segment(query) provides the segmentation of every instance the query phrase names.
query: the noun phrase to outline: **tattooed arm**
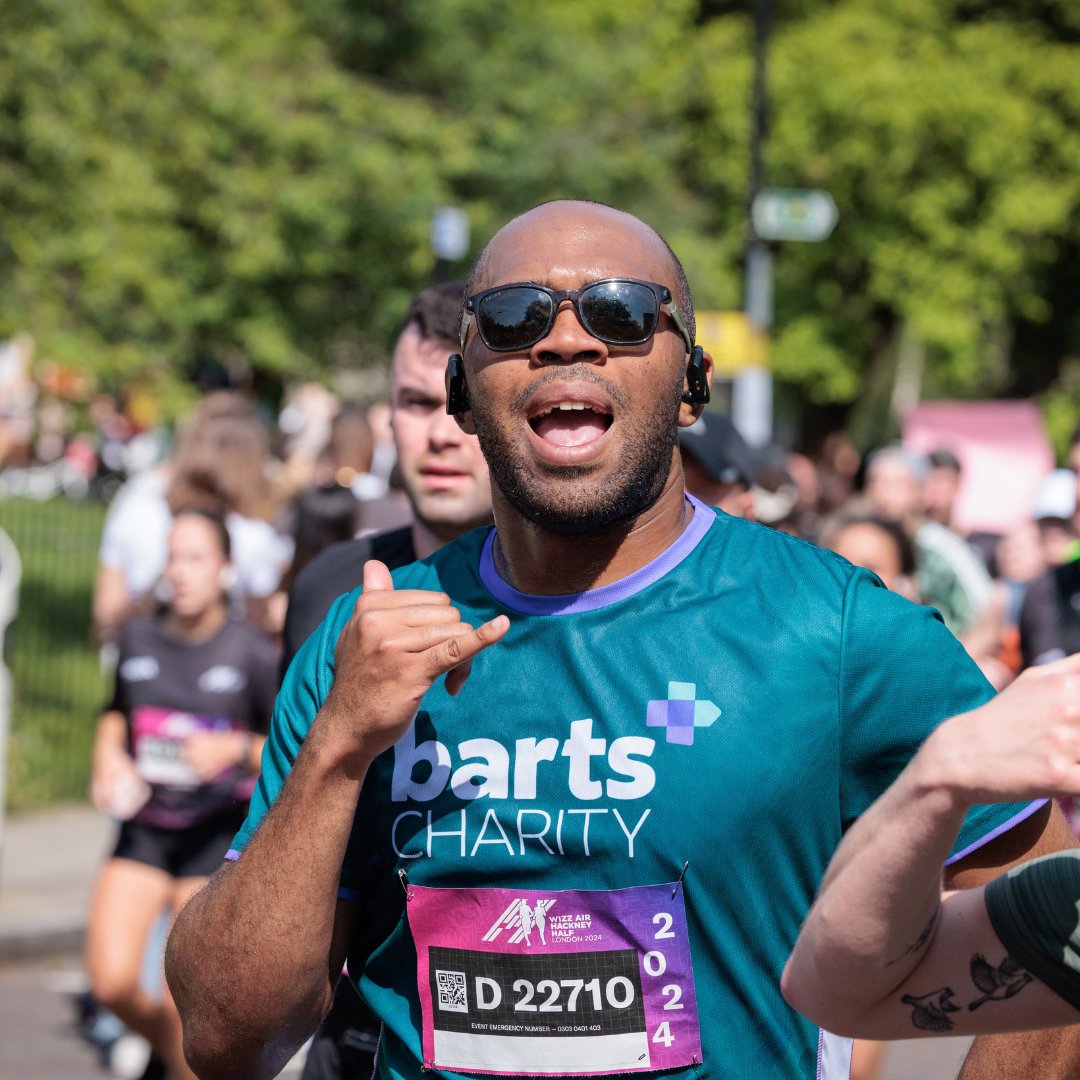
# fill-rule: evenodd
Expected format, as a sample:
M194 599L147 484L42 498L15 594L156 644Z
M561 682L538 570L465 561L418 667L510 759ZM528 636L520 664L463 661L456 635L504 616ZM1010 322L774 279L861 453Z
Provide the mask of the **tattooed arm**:
M984 802L1011 801L1080 790L1080 660L1079 656L1031 671L985 706L946 722L934 732L895 783L849 831L836 854L783 975L782 988L789 1003L822 1026L839 1034L881 1038L906 1038L939 1033L970 1034L1080 1023L1080 1014L1043 983L1009 960L988 918L982 887L943 893L942 868L969 806Z

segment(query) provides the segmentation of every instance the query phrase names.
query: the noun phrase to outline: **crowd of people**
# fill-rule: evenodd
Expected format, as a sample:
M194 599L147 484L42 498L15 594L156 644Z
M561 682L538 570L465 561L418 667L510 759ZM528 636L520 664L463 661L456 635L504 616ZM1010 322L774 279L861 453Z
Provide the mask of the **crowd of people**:
M93 750L93 801L119 821L117 845L95 888L86 957L95 995L154 1048L144 1076L272 1076L308 1037L307 1080L370 1074L406 1078L428 1069L567 1075L643 1069L620 1053L684 1075L876 1076L881 1049L821 1033L782 1001L780 975L832 855L857 867L892 842L855 821L896 820L874 802L891 798L915 822L923 811L902 791L926 738L952 716L982 714L993 688L1080 650L1080 523L1076 473L1059 471L1007 536L961 536L952 518L963 470L949 446L925 457L891 444L863 458L838 434L816 456L750 449L721 410L707 408L709 360L696 348L690 291L675 255L646 224L599 204L554 202L515 219L485 247L469 281L424 289L407 309L393 353L388 405L359 409L310 384L290 395L273 438L253 403L233 392L210 393L178 427L168 457L124 483L109 506L94 597L94 627L116 680ZM566 897L547 919L548 946L572 904L603 893L593 922L638 941L610 898L624 889L657 925L674 926L692 974L671 975L662 1026L607 1041L538 1030L498 1038L447 1022L498 976L502 946L475 955L452 928L422 930L421 907L482 886L499 893L506 919ZM916 880L937 905L942 875L970 903L1009 864L1068 845L1066 819L1038 797L1070 793L1029 777L996 787L984 775L948 813L914 868L895 856L895 896ZM834 868L783 986L790 1002L835 1034L889 1038L915 1034L873 1010L921 959L919 947L885 979L819 914L829 903L874 908L872 885ZM169 944L169 986L148 996L139 972L154 918L184 908ZM876 987L845 1025L850 993L809 1006L813 975L846 948L837 970ZM927 911L916 901L866 923L887 953ZM976 1048L1024 1074L1031 1044L996 1035ZM1050 1038L1047 1077L1071 1075L1077 1048ZM561 950L565 978L589 986L585 947ZM1034 679L1024 675L1002 700L1026 706ZM654 910L655 885L684 900ZM452 1005L436 975L462 978ZM1055 1005L1047 1022L1080 1019Z

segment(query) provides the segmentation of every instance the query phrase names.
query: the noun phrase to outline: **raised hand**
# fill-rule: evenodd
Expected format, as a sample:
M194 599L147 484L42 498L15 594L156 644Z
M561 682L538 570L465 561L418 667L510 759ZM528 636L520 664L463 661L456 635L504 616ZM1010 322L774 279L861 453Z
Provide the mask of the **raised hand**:
M1080 794L1080 653L1062 660L1026 671L1012 685L982 707L946 721L930 737L918 755L922 778L930 785L948 790L969 804Z
M423 590L396 590L386 565L374 560L365 563L362 593L336 644L334 683L321 712L347 744L343 752L362 766L400 739L414 719L422 697L438 677L445 674L448 693L457 695L469 675L472 659L485 648L500 640L509 628L509 618L501 615L475 629L462 620L446 594Z

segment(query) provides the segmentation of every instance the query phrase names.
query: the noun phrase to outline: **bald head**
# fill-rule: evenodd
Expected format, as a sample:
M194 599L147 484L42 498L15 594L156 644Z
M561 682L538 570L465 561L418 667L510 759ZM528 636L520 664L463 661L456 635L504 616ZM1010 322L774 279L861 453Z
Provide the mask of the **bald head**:
M661 235L637 217L603 203L586 200L561 199L542 203L511 220L492 237L479 254L468 277L465 292L467 296L509 280L499 274L503 255L517 257L542 237L548 263L562 261L538 271L531 280L546 281L551 274L564 270L575 271L588 270L597 230L618 236L620 245L634 265L640 266L634 275L669 286L675 303L683 314L692 342L696 337L696 326L690 289L681 262Z

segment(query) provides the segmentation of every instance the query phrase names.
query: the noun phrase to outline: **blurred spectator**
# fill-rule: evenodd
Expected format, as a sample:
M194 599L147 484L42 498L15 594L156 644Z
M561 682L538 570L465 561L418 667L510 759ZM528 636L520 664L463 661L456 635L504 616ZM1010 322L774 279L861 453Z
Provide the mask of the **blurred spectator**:
M363 501L380 497L386 493L387 483L371 473L374 456L374 435L364 410L354 405L344 405L333 419L327 443L320 455L314 473L315 486L325 486L332 483L350 489L356 498Z
M1033 520L1021 523L1000 539L996 552L996 587L1003 593L1004 625L1001 659L1015 674L1024 668L1021 639L1020 620L1023 603L1031 584L1043 574L1048 567L1038 526Z
M734 516L755 520L754 499L750 492L754 477L753 453L729 418L722 413L710 411L701 416L692 426L679 429L678 438L687 490L708 505L715 506Z
M92 486L95 495L104 501L110 501L121 487L128 468L127 445L133 434L133 428L130 422L119 409L113 397L107 394L96 394L89 404L88 415L94 429L97 457Z
M63 457L68 436L72 430L74 422L74 412L68 403L53 397L45 397L40 400L37 408L36 429L33 445L33 455L36 461L42 464L47 464L59 461Z
M1053 482L1041 489L1036 501L1036 514L1040 515L1039 526L1045 537L1046 522L1050 520L1060 526L1061 543L1051 554L1062 560L1058 565L1050 558L1050 569L1032 583L1024 599L1020 617L1021 650L1024 667L1038 665L1080 651L1080 552L1076 543L1077 527L1078 486L1080 478L1069 470L1057 470L1047 479Z
M1048 565L1038 525L1033 521L1026 521L1017 526L1000 539L996 553L996 563L997 577L1008 593L1006 621L1011 626L1018 627L1020 614L1025 596L1032 583L1047 571Z
M25 334L0 344L0 468L11 464L22 466L29 464L37 389L31 375L31 364L33 352L33 339Z
M391 407L389 402L381 401L368 406L368 420L371 426L374 439L373 461L371 471L374 475L388 484L395 468L397 457L391 421Z
M926 514L929 519L955 531L953 518L955 505L960 489L962 467L959 458L949 449L939 449L927 454L928 469L923 489L923 498Z
M821 529L819 540L820 545L839 554L853 564L869 570L877 575L889 590L900 593L915 602L919 602L916 581L916 553L911 539L898 523L874 516L845 516L841 514L826 520Z
M1004 600L997 595L983 562L966 541L944 526L927 518L925 513L924 486L929 468L926 460L899 447L887 447L872 454L867 463L865 496L872 512L903 527L913 541L916 554L916 585L922 601L936 608L947 625L994 684L1002 687L1012 675L1002 667L999 658L1003 632Z
M795 503L790 514L793 534L808 539L814 539L818 536L820 509L823 503L823 490L819 470L810 458L798 453L787 454L786 471L791 480L796 497Z
M286 484L290 491L299 491L315 482L315 470L320 454L329 441L332 422L340 407L337 396L320 384L309 382L298 385L290 391L278 418L279 429L284 437L283 464Z
M919 593L923 601L937 608L953 633L961 637L973 629L991 597L991 581L981 561L968 544L946 527L926 517L924 491L928 468L926 460L900 448L891 447L877 451L868 459L866 479L866 498L871 509L880 516L902 526L914 542L917 568L916 576Z
M964 531L957 526L955 519L955 509L962 485L962 464L959 458L952 450L941 448L927 454L928 471L923 488L923 498L928 518L946 527L964 539L989 570L994 562L996 549L1001 538L999 534L985 531Z
M199 507L226 515L238 574L234 594L257 622L265 615L267 598L274 592L291 555L291 545L265 520L275 511L266 477L268 446L267 435L250 402L235 393L217 392L203 399L179 431L172 454L165 463L125 484L109 509L103 533L93 602L94 628L100 641L111 640L131 611L152 608L155 589L165 565L167 538L174 508L180 506Z
M1076 556L1077 526L1077 473L1069 469L1056 469L1044 478L1036 494L1033 510L1033 516L1038 526L1045 558L1049 566L1060 566Z
M351 539L357 534L360 516L360 502L349 488L338 483L329 483L321 486L311 487L300 493L294 501L295 522L293 532L294 549L292 561L280 584L281 592L287 593L298 573L320 552L334 543Z
M832 514L846 506L855 491L855 481L861 465L861 458L847 434L841 431L831 433L824 439L817 466L821 494L819 510L824 515Z

